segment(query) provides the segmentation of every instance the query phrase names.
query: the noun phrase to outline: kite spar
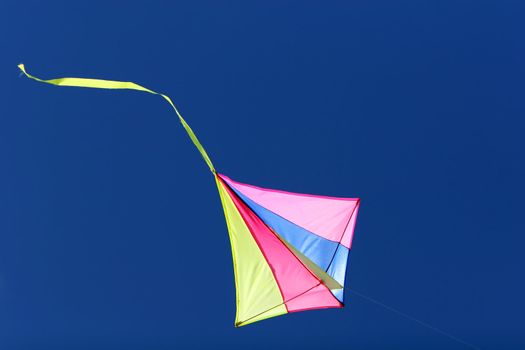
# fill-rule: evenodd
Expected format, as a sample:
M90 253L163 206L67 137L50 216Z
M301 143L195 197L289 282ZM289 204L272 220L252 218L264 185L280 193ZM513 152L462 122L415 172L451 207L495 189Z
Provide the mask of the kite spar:
M142 91L161 96L171 105L187 133L215 177L227 224L232 250L236 290L236 302L237 308L235 326L241 326L272 317L288 313L315 309L343 307L345 273L360 202L359 198L343 198L309 195L262 188L237 182L224 175L217 173L207 153L191 128L168 96L154 91L132 82L79 78L62 78L47 80L40 79L28 73L21 63L18 68L29 78L44 83L61 86L107 89L128 89Z

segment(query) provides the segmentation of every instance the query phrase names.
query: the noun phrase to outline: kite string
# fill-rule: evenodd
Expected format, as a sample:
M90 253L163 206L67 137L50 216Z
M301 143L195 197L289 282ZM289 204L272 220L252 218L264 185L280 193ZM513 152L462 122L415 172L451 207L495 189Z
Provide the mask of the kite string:
M464 345L476 350L481 350L481 348L451 334L425 322L420 320L415 317L410 315L370 297L350 288L347 288L348 291L361 298L372 303L382 307L385 309L414 322L415 322L424 327L440 334Z
M214 174L216 173L215 169L207 153L191 128L182 116L173 102L166 94L159 93L132 82L117 81L97 79L79 78L61 78L48 80L44 80L33 76L26 71L24 64L19 64L18 67L22 74L31 79L36 81L53 85L90 88L109 89L128 89L142 91L161 96L171 105L188 135L210 169Z

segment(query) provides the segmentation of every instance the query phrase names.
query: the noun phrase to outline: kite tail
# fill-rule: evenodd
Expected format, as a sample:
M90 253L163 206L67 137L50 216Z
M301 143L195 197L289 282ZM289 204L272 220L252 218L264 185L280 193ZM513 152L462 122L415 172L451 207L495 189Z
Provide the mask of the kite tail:
M207 153L191 128L182 116L172 101L167 95L153 91L135 83L131 82L116 81L96 79L76 78L62 78L47 80L43 80L33 76L26 72L24 64L19 64L18 67L25 76L36 81L59 86L66 86L92 88L107 89L128 89L141 91L162 96L171 106L177 115L182 125L192 141L202 156L207 165L214 174L216 173L215 169Z

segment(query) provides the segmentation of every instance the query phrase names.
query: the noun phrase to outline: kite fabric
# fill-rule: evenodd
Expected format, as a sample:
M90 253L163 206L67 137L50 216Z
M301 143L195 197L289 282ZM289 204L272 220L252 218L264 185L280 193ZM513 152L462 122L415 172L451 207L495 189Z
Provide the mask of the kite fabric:
M20 63L19 68L27 77L37 81L54 85L109 89L133 89L162 96L171 105L189 136L215 177L228 228L233 258L237 307L235 327L241 326L272 317L288 313L316 309L343 307L345 274L360 202L360 198L344 198L309 195L262 188L237 182L224 175L217 173L208 155L195 135L169 97L131 82L78 78L64 78L49 80L42 80L27 73L24 66Z

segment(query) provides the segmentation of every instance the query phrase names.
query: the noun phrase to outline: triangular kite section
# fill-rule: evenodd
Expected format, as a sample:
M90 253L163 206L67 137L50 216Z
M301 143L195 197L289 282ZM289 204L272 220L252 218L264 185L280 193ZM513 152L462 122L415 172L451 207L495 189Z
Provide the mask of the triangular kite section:
M222 175L215 174L228 221L235 221L236 225L228 224L234 258L238 305L236 325L241 326L263 319L291 312L324 308L342 308L344 278L349 248L341 244L346 235L349 247L355 223L354 214L359 203L358 199L345 199L304 195L258 188L237 183ZM323 225L322 220L345 220L342 224L332 225L332 230L339 229L337 240L333 240L319 234L299 225L298 221L304 223L308 220L298 218L298 210L314 216L313 208L317 213L317 217L309 218L310 228L314 226L327 228L331 225ZM253 298L265 286L275 291L275 285L280 293L280 299L273 297L273 304L267 302L264 310L258 302L258 313L243 304L257 301ZM252 255L260 261L254 265L266 265L268 269L262 268L258 273L267 280L264 284L253 285L254 276L240 273L240 266L253 265ZM297 212L275 213L279 206L271 205L271 201L281 201L284 197L289 196ZM244 237L250 235L252 240L244 239L250 243L251 254L238 254L240 244L239 235ZM332 239L337 235L332 231ZM274 283L269 282L271 276ZM300 203L306 201L306 206Z
M224 210L231 243L236 287L236 303L237 307L235 325L239 327L245 320L262 320L261 316L266 313L266 317L271 317L287 313L281 293L268 264L227 192L222 183L217 179L218 188Z

